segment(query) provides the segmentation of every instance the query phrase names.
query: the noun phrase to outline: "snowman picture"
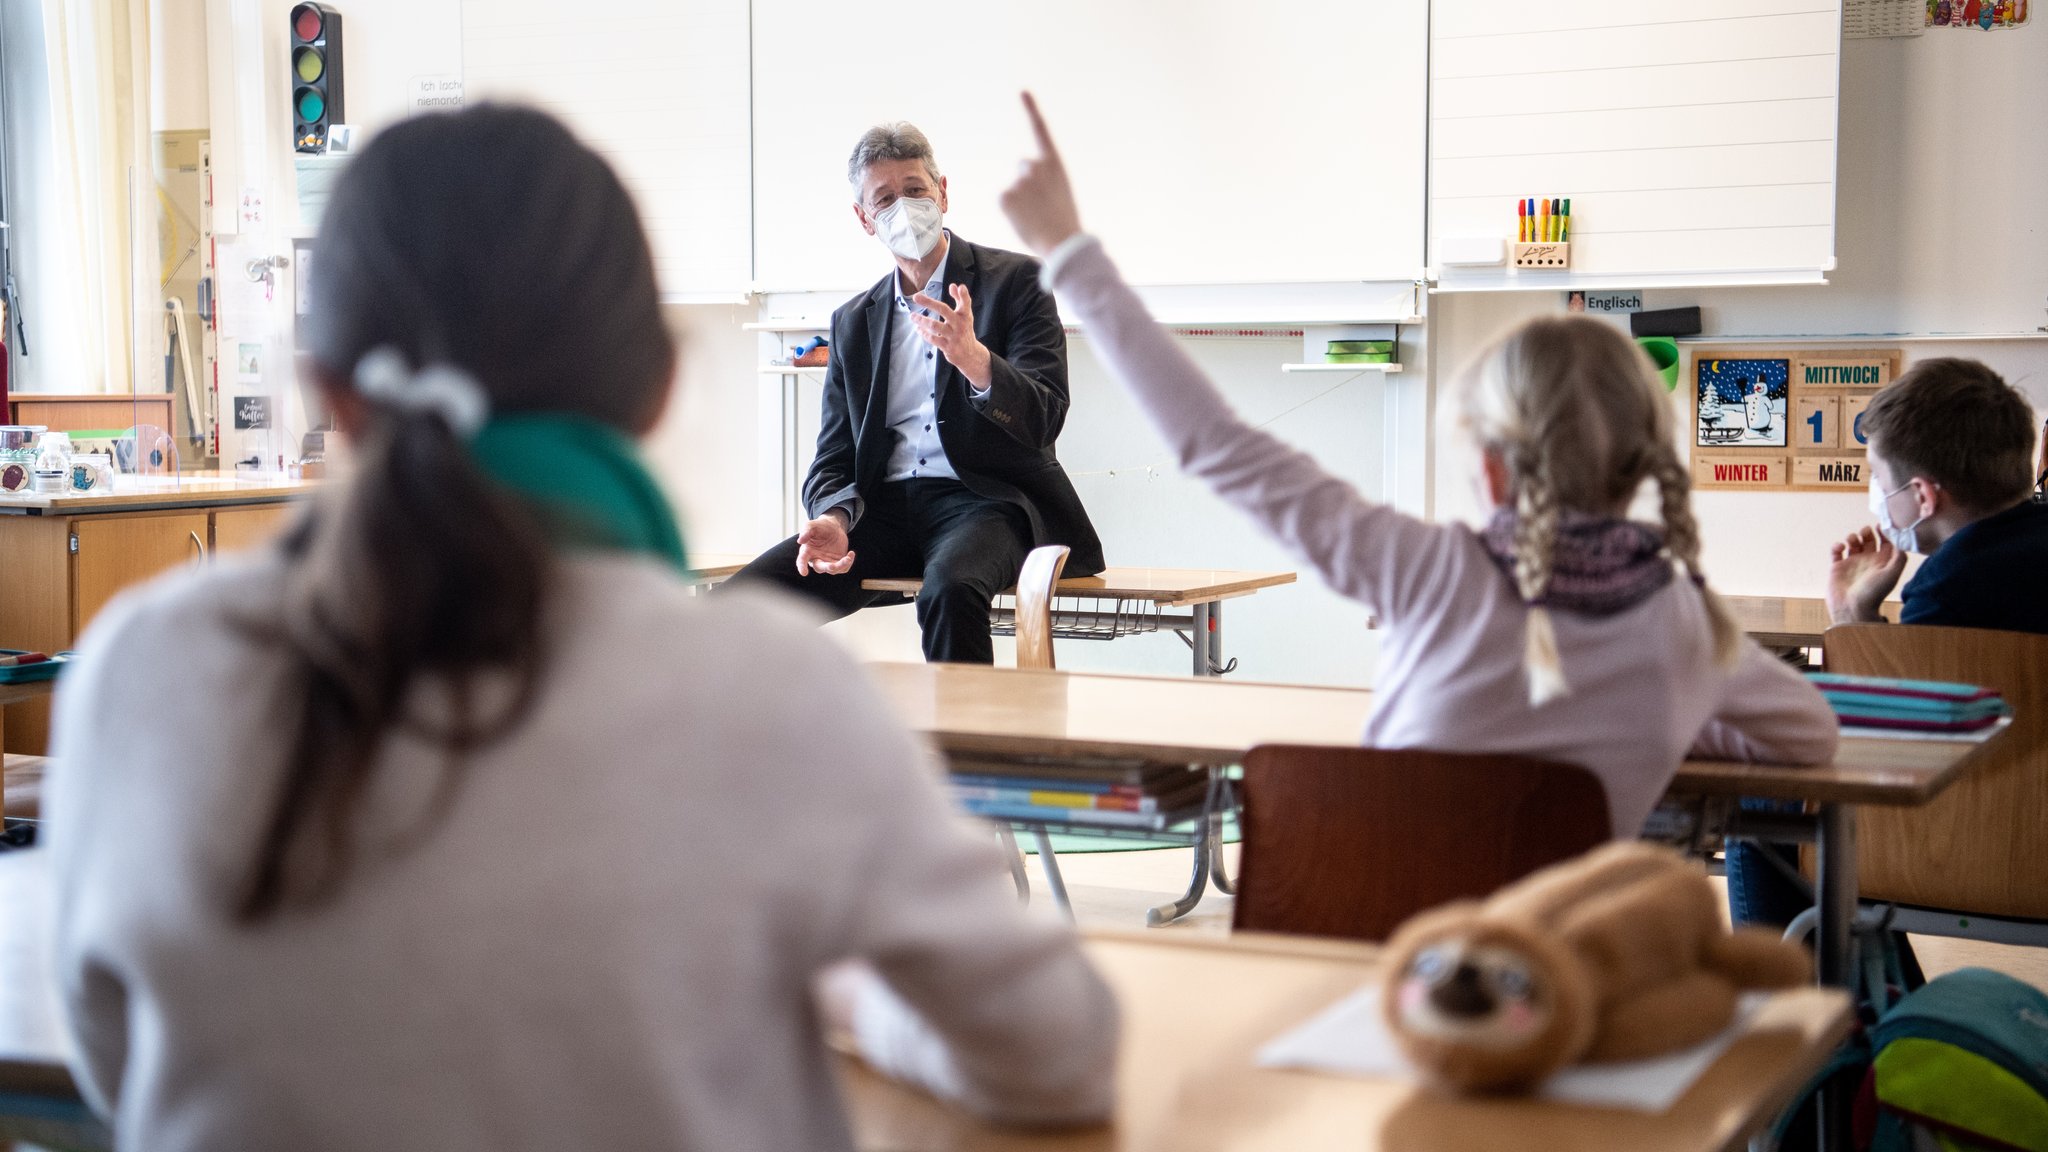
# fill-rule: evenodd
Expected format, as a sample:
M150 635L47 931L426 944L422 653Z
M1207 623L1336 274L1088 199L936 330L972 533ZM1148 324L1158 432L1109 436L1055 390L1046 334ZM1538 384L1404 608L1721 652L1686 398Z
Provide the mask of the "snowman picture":
M1695 415L1696 441L1701 446L1788 447L1786 422L1790 361L1781 359L1763 360L1705 359L1697 362L1699 392Z

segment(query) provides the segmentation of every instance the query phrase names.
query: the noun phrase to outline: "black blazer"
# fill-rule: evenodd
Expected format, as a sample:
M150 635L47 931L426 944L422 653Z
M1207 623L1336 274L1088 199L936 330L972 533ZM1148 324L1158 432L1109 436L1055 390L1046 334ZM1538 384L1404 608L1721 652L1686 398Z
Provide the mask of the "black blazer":
M944 272L945 287L963 283L971 294L976 334L993 355L990 391L978 399L960 370L939 358L936 405L941 445L962 483L981 496L1017 505L1030 521L1033 546L1062 543L1072 550L1064 571L1069 575L1092 575L1105 568L1100 542L1076 492L1057 460L1054 447L1069 407L1065 333L1051 297L1039 286L1039 263L1018 253L975 245L953 234ZM802 491L807 512L813 517L879 485L894 443L887 422L888 341L897 273L893 272L834 312L817 452Z

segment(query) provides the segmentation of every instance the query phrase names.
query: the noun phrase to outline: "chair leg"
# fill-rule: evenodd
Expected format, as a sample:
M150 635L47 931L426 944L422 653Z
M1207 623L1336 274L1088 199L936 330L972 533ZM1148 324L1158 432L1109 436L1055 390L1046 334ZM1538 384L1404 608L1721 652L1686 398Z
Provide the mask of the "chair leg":
M1056 906L1072 921L1074 916L1068 895L1052 845L1049 832L1040 824L1032 829L1036 839L1041 866Z
M1220 800L1211 818L1210 855L1211 882L1218 891L1228 895L1235 895L1234 882L1229 875L1224 859L1224 845L1222 831L1223 820L1235 807L1234 790L1228 777L1221 777L1217 784Z
M1017 843L1011 826L1006 822L997 821L994 825L1006 856L1010 872L1021 902L1029 903L1030 887L1021 849Z
M1218 820L1216 816L1220 795L1220 773L1211 773L1203 814L1198 821L1192 873L1188 888L1181 897L1173 901L1155 906L1147 911L1147 926L1156 927L1173 922L1191 911L1200 901L1206 890L1209 876L1215 862Z

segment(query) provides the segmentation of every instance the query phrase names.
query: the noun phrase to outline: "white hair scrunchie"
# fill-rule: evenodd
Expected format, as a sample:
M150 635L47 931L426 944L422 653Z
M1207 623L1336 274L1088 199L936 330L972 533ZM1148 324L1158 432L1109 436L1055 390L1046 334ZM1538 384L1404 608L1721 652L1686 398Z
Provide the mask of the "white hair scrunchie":
M413 371L402 352L389 346L380 346L365 354L357 363L354 380L358 392L367 398L408 411L439 414L459 438L470 439L481 429L489 415L490 401L480 385L467 373L448 364L433 364Z

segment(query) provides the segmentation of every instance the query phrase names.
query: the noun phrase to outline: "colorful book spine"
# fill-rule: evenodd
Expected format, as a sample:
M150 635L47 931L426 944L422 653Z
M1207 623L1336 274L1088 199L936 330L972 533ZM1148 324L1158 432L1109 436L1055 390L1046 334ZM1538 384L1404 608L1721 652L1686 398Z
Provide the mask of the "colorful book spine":
M1066 790L1043 790L1022 788L961 785L956 783L953 789L956 800L1000 804L1019 804L1028 806L1137 812L1153 812L1158 810L1158 798L1153 796L1112 793L1095 793Z
M1068 808L968 800L963 799L958 802L963 810L973 815L997 819L1024 822L1068 823L1156 830L1165 826L1172 813L1145 813L1108 810Z
M1149 795L1143 786L1111 782L969 774L953 774L950 778L956 788L985 788L1021 791L1063 792L1142 797Z

